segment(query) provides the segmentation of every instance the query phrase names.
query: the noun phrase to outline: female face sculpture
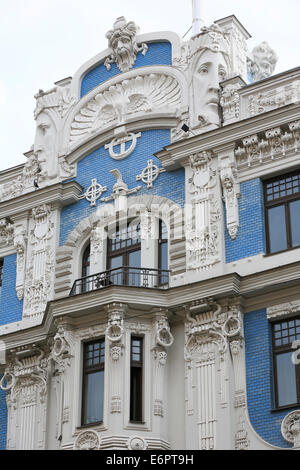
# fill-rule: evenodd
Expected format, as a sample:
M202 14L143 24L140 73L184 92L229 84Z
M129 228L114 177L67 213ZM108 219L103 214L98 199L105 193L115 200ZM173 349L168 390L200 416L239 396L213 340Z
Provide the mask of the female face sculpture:
M197 60L194 69L192 86L193 98L193 128L202 127L210 125L215 125L217 128L220 124L219 106L220 98L220 83L226 79L227 75L227 65L223 53L206 49Z
M38 115L36 122L37 126L34 147L34 153L37 155L39 164L41 171L41 176L48 178L55 178L57 175L57 164L56 145L56 141L57 133L55 125L50 116L45 112L43 112Z

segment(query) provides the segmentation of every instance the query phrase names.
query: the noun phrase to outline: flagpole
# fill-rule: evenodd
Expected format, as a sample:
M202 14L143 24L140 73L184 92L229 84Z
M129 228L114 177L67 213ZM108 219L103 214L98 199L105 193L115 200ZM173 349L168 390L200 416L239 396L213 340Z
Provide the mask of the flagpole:
M203 26L205 26L204 13L204 8L205 0L192 0L193 8L193 31L192 35L194 36L200 33Z

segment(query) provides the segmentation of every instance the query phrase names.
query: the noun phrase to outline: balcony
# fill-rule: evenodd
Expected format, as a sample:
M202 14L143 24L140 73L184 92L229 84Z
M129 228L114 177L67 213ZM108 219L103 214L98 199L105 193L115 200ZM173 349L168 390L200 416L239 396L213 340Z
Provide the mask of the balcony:
M125 267L117 268L76 280L70 292L70 296L73 296L109 287L110 286L117 286L138 287L152 289L157 288L161 288L165 289L169 288L169 281L170 271L143 268Z

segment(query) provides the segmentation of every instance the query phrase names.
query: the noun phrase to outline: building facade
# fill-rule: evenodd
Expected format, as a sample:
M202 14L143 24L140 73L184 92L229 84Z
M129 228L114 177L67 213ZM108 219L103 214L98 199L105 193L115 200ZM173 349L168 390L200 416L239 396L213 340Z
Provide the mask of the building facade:
M25 164L0 173L0 260L1 280L0 317L1 362L0 399L0 448L37 450L180 449L192 450L300 448L300 163L300 68L272 76L278 57L266 42L249 51L247 44L250 35L234 15L203 28L185 43L175 33L164 32L139 35L138 27L121 16L106 35L109 47L83 65L74 76L57 82L52 90L36 94L36 137Z

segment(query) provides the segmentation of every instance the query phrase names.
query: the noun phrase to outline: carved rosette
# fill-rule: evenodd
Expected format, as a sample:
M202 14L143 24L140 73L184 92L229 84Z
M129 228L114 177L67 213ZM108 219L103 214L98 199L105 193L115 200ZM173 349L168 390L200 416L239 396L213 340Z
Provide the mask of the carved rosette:
M238 199L240 196L240 189L239 185L237 181L237 171L234 165L230 161L229 157L221 158L219 171L221 183L223 192L223 199L225 203L226 211L226 215L227 229L232 240L236 239L238 231L239 225L239 212Z
M293 444L294 449L300 449L300 410L297 410L290 413L286 416L282 422L281 428L281 432L285 440L290 443Z
M128 439L127 444L128 449L132 451L138 451L147 450L148 446L148 445L147 441L143 438L139 436L135 436Z
M82 450L84 451L99 450L100 448L101 441L99 436L97 432L93 430L87 430L89 431L84 431L82 432L78 435L74 444L74 450Z

